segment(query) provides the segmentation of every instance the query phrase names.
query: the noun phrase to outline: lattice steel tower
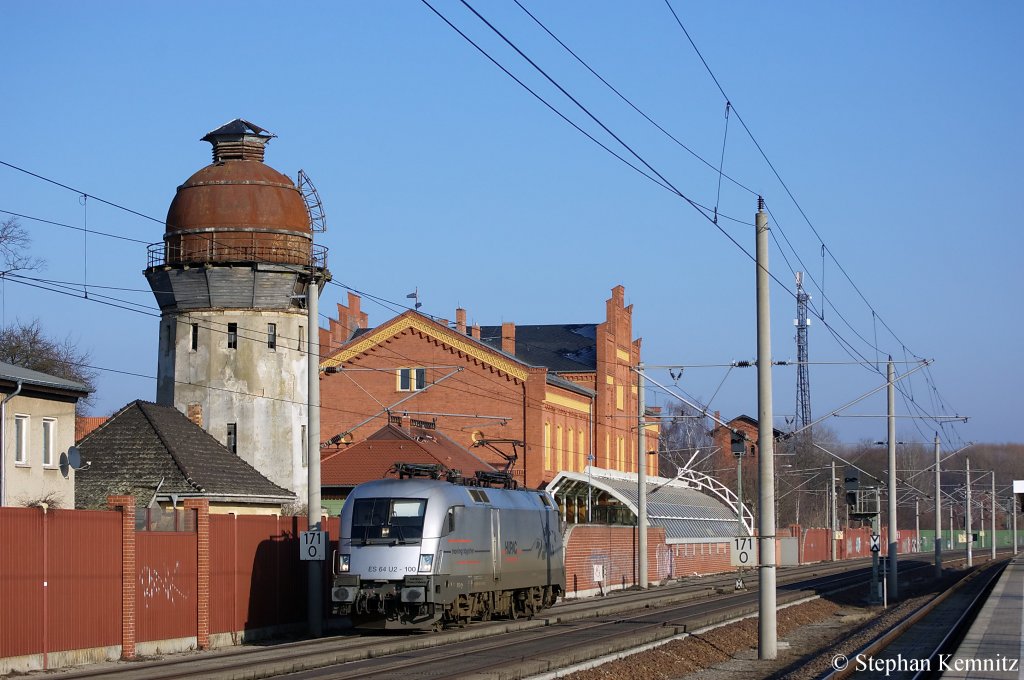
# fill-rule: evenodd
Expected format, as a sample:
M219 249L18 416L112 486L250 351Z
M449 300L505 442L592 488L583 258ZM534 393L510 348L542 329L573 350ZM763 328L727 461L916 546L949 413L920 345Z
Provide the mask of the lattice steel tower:
M807 311L807 307L810 297L804 290L802 284L803 272L796 272L797 308L797 318L794 322L797 329L796 338L797 345L798 377L796 397L796 419L795 426L797 430L807 426L812 422L810 405L810 399L808 337L808 328L810 324Z

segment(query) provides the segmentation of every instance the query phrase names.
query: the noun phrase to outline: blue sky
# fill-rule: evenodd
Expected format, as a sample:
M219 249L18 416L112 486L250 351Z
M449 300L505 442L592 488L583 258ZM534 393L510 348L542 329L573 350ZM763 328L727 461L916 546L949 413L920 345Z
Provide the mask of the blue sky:
M585 70L513 2L470 3L689 199L719 209L721 230L684 200L638 174L575 130L494 66L420 2L409 2L312 3L299 9L280 3L16 3L6 7L2 160L162 221L176 187L211 158L201 136L235 116L276 132L266 162L293 177L301 167L314 179L327 212L330 265L336 282L398 304L418 287L425 312L450 319L460 304L481 324L600 322L611 287L624 284L647 363L688 365L677 387L725 415L756 414L755 372L720 365L755 358L754 265L726 234L752 253L756 195L720 176L647 123ZM662 0L633 3L520 1L557 36L660 125L717 169L724 151L724 173L764 196L773 217L772 292L773 355L795 360L791 268L807 270L814 308L825 314L810 327L811 361L927 357L937 363L902 382L918 410L900 399L899 412L972 416L968 424L942 427L947 448L969 441L1022 441L1017 422L1021 340L1018 206L1022 54L1015 42L1024 11L1020 3L672 3L733 105L726 136L725 100ZM49 334L77 338L97 367L154 376L157 350L156 317L8 281L2 286L4 323L38 317ZM48 268L28 276L60 281L156 310L144 278L146 245L23 220ZM161 240L162 225L0 166L0 209L148 242ZM456 1L430 3L580 127L623 155L627 152ZM881 384L874 367L830 363L811 366L812 412L823 416ZM101 370L95 411L106 414L135 398L155 398L155 380ZM833 417L826 422L845 441L884 439L884 420ZM775 412L781 417L794 411L795 368L775 369ZM904 418L897 429L901 441L931 440L936 423ZM884 414L884 391L844 413ZM388 319L398 307L365 301L372 325ZM800 205L793 203L745 131L740 116ZM344 287L330 286L322 310L345 298ZM652 392L648 401L665 405L671 398ZM667 370L651 376L669 385Z

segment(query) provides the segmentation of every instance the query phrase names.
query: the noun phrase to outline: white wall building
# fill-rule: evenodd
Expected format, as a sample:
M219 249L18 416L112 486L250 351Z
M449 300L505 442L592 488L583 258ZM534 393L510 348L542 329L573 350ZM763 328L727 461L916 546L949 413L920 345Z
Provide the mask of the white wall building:
M61 458L75 442L76 406L79 399L88 395L88 388L83 384L6 363L0 362L0 471L0 506L23 506L45 500L50 506L68 509L75 508L74 483L74 469L61 469Z

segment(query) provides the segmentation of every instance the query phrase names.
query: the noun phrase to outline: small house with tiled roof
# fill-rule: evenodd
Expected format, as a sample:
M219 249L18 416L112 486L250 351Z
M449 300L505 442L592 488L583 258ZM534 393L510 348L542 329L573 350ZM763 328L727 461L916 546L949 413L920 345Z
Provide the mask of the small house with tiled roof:
M296 494L273 483L175 408L138 400L126 405L81 441L78 446L82 459L88 468L79 471L76 483L76 507L84 509L105 509L109 495L133 495L138 507L157 505L172 507L189 498L209 500L211 513L275 514L281 512L282 506L296 503Z
M602 468L636 473L638 463L636 425L639 391L635 367L639 364L641 340L632 338L632 305L626 305L623 286L616 286L606 304L605 321L596 323L517 326L509 321L497 326L466 325L466 311L458 308L454 325L411 309L372 329L358 305L358 296L349 295L349 307L338 304L338 316L321 335L322 345L331 348L322 363L321 408L322 438L327 442L362 441L396 414L436 420L436 428L464 448L470 448L494 466L503 469L509 460L514 478L527 487L538 488L551 481L559 471L583 471L589 463ZM656 473L656 456L647 456L648 472Z
M333 514L339 513L344 500L353 487L361 483L390 476L396 463L440 465L446 470L456 471L469 478L479 471L495 472L496 468L481 457L457 444L430 424L425 427L418 427L403 423L401 417L393 417L397 421L388 424L359 443L326 448L322 451L321 468L322 504Z

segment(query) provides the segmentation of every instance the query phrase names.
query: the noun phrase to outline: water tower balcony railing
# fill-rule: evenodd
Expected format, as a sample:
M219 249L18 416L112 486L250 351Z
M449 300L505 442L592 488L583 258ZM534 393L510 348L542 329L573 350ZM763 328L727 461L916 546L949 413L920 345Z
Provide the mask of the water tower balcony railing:
M234 238L230 244L220 243L212 239L191 237L183 244L179 241L170 245L164 242L149 244L147 251L147 264L148 268L188 264L199 265L210 263L250 263L293 264L307 267L326 268L328 247L322 245L305 243L292 245L286 243L268 244L265 239L258 240L254 237L249 243L241 244Z

